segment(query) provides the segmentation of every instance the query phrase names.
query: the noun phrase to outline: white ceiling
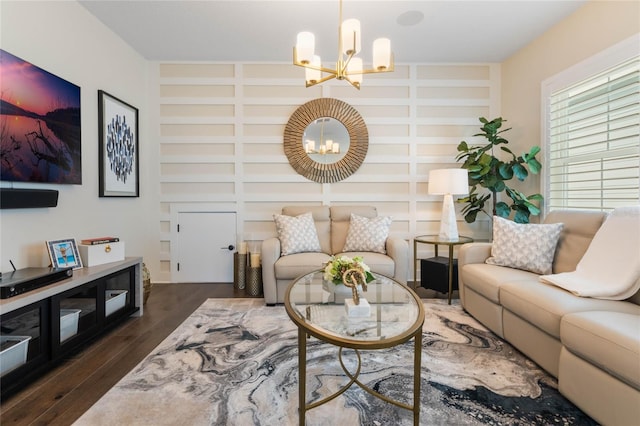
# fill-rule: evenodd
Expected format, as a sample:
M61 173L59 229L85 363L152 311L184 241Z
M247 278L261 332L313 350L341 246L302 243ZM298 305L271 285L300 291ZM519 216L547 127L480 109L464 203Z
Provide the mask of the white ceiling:
M147 59L171 61L233 61L244 62L263 61L272 62L291 61L297 32L312 31L316 37L316 51L325 61L334 62L337 57L337 32L339 17L339 0L293 0L279 1L257 0L212 0L204 1L146 0L140 1L80 0L81 4ZM588 0L514 0L492 1L470 0L383 1L345 0L343 6L343 18L358 18L361 22L363 51L361 55L366 63L371 63L371 43L378 37L390 37L396 63L431 62L501 62L583 5Z

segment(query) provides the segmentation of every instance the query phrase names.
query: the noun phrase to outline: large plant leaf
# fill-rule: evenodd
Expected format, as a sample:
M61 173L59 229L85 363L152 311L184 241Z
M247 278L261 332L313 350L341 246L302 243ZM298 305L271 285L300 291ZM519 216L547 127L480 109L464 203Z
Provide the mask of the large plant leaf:
M471 210L466 214L464 216L465 221L468 223L472 223L476 221L477 215L479 211L480 210L474 209L472 210Z
M492 188L494 192L499 193L504 191L506 187L506 185L503 180L498 180Z
M487 188L492 189L500 182L501 182L496 175L492 174L487 174L484 178L484 182L481 183L481 185Z
M536 156L541 150L542 149L538 146L533 146L530 150L528 154L528 157L532 158Z
M509 180L513 178L513 169L510 163L501 163L499 167L499 172L501 177L505 180Z
M482 165L483 166L490 166L494 159L495 158L485 153L483 153L478 160L478 164Z
M542 167L541 163L537 161L537 159L533 158L528 161L527 162L528 165L532 173L537 174L541 171Z
M514 222L519 223L529 223L529 214L528 210L516 210L516 212L514 216Z
M529 202L525 202L525 206L526 206L529 213L535 216L539 215L541 211L537 206Z
M525 167L518 163L517 163L513 165L512 169L514 174L518 180L523 181L525 180L528 175L528 173Z
M506 218L510 217L509 216L511 211L508 205L504 202L498 202L496 205L496 214L501 217Z
M500 147L501 150L510 154L515 158L515 154L513 154L513 152L508 148L504 146Z

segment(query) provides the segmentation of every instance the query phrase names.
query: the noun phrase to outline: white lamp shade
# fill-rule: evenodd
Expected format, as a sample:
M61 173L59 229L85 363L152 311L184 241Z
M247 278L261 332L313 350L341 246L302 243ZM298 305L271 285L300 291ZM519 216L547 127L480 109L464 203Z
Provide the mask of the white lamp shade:
M305 77L307 82L312 83L317 83L321 79L322 71L309 68L305 68ZM312 60L311 58L310 64L314 66L321 67L321 58L317 55L313 55Z
M297 52L298 60L303 63L311 63L314 53L315 45L315 37L313 33L309 32L300 32L297 36L296 48Z
M342 24L341 28L343 53L347 55L352 54L357 54L361 49L361 38L360 21L356 19L346 19ZM355 45L354 42L354 32L355 34Z
M362 58L352 57L347 67L347 74L352 82L357 83L361 83L363 79L363 73L362 75L363 67L363 63Z
M373 65L374 69L378 70L382 70L386 69L390 67L391 59L391 53L390 40L387 38L379 38L374 41L373 46Z
M429 172L428 187L428 194L446 194L467 195L469 187L468 182L468 173L466 169L457 168L459 169L442 169L432 170Z

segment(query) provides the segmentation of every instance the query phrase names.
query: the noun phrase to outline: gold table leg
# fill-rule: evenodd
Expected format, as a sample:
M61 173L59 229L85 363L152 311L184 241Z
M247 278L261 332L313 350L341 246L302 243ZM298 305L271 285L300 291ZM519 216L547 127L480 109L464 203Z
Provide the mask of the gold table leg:
M415 342L414 353L414 389L413 412L413 424L417 426L419 423L419 419L421 402L420 398L421 380L421 360L422 338L422 330L421 328L414 338Z
M417 242L414 238L413 245L413 257L414 255L413 262L413 272L414 272L413 276L414 278L413 283L414 283L413 287L415 290L418 286L417 273L417 264L418 260L417 253ZM420 283L420 287L422 285L421 281Z
M299 358L298 362L299 368L299 426L305 426L306 408L306 354L307 334L302 328L298 328L298 352Z
M449 245L449 250L448 271L448 303L450 306L451 302L452 296L453 272L453 255L454 247L453 245Z

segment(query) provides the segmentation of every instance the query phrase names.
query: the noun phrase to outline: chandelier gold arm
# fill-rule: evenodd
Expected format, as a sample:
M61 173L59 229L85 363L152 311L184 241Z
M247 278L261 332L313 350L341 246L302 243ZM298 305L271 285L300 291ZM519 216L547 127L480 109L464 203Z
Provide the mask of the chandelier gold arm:
M345 80L354 87L360 91L360 84L352 81L349 77L349 75L371 74L377 73L394 72L394 59L393 54L391 55L390 66L384 69L365 69L354 72L348 72L346 68L351 57L353 57L353 53L349 55L347 61L339 60L336 69L332 69L320 66L315 66L311 64L298 61L297 50L295 46L293 48L293 61L294 65L319 71L329 74L329 75L315 81L305 81L305 87L311 87L335 78L341 80Z

